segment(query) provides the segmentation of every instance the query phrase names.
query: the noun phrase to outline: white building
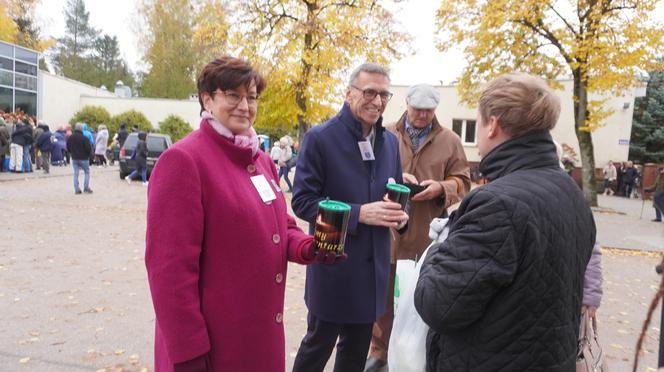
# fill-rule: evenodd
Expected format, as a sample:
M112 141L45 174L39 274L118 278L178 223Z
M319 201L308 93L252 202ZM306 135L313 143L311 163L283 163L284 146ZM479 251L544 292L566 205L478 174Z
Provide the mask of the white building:
M106 89L98 88L70 79L39 70L39 100L37 116L53 126L59 126L67 123L77 111L87 105L93 105L105 107L111 115L116 115L132 109L142 112L156 129L161 121L171 114L179 116L189 123L194 129L198 127L200 119L199 111L200 107L198 101L131 97L129 87L123 86L119 89L116 85L116 93L110 92Z

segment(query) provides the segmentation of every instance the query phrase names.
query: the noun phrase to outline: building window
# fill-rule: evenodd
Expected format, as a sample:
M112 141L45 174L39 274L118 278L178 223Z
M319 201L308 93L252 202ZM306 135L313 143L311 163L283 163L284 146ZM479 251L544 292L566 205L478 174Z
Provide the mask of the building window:
M7 112L12 112L13 110L13 90L8 88L0 87L0 111Z
M37 76L37 67L35 66L24 63L17 61L16 60L15 67L15 71L18 72L35 76Z
M3 56L13 58L13 49L12 45L1 42L0 43L0 55Z
M8 58L0 57L0 68L12 71L14 70L13 62L12 60Z
M20 74L16 74L16 76L15 87L23 89L36 91L37 89L37 78Z
M452 126L453 131L461 138L463 145L476 145L476 121L469 119L453 119Z
M19 109L32 116L36 116L37 112L38 90L38 64L39 53L25 48L19 47L9 43L4 42L0 42L0 110L7 112L13 112Z
M30 51L16 46L15 51L15 59L25 61L36 65L38 62L38 55L36 52Z
M0 85L12 86L13 84L13 73L8 71L0 70Z
M19 90L15 90L15 100L16 98L15 107L16 109L20 108L25 113L32 116L36 116L37 108L37 94L30 92L26 92Z

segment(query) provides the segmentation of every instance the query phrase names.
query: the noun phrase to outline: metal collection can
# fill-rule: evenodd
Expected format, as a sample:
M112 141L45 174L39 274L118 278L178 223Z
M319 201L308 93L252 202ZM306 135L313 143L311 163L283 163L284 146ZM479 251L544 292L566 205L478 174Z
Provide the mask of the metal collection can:
M403 185L394 183L390 183L386 185L387 193L387 200L401 204L401 210L404 210L408 201L410 194L410 189Z
M342 202L331 200L324 200L319 202L317 215L315 223L314 241L316 253L320 250L327 251L335 251L337 256L341 256L344 252L344 248L347 232L349 218L351 209L350 205Z

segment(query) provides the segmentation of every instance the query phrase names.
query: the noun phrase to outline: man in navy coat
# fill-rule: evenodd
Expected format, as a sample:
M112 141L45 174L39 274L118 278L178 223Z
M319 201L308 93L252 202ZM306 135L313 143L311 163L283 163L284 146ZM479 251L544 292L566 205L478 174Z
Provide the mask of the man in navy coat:
M295 215L310 222L310 233L313 233L318 203L327 198L344 202L351 206L345 250L349 260L335 265L311 265L307 267L305 299L308 309L308 331L303 339L294 364L293 372L310 372L323 371L338 338L335 371L351 372L363 370L371 338L373 322L384 312L388 289L388 277L390 266L390 228L397 228L409 219L397 203L383 201L389 178L401 183L402 175L397 138L382 127L382 114L392 94L388 91L390 79L385 69L375 64L367 63L358 67L351 75L343 107L337 115L325 123L310 129L304 138L297 163L292 204Z

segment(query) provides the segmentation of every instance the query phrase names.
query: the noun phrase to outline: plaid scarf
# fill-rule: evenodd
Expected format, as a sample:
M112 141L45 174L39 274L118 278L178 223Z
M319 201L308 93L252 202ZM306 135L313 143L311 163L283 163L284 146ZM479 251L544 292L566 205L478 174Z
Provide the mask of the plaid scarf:
M432 129L432 123L428 124L425 128L416 128L411 125L406 118L405 125L405 129L411 141L411 147L413 151L416 151L420 146L423 141L428 135Z

